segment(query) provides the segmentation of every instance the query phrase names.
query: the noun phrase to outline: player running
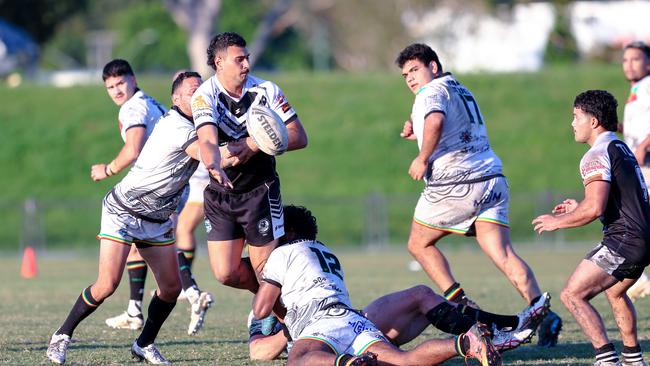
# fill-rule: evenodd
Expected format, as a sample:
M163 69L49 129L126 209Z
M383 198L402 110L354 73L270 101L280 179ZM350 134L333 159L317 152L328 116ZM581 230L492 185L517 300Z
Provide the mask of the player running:
M158 123L132 169L105 197L103 202L101 228L99 236L100 242L99 267L97 281L83 290L62 326L54 333L47 350L47 358L56 363L63 365L72 334L80 322L96 310L101 303L114 292L119 284L131 244L135 244L154 274L158 288L149 306L147 319L140 335L132 345L131 352L134 357L155 364L169 364L156 347L154 341L162 325L174 307L181 288L174 234L174 224L170 217L177 207L189 180L198 165L198 143L191 115L190 98L202 81L196 72L185 72L174 81L172 88L172 98L174 106ZM212 174L218 176L224 172L216 165Z
M118 126L124 144L116 157L109 164L96 164L91 167L91 178L95 181L99 181L116 174L128 167L137 159L146 141L158 120L168 110L138 87L135 75L129 63L121 59L114 59L105 65L102 76L108 95L116 105L120 107L118 115ZM141 329L144 323L142 312L142 305L147 268L146 264L133 244L126 265L129 277L130 293L129 302L126 311L117 316L106 319L106 324L112 328L123 329Z
M506 178L503 174L501 161L490 147L485 123L473 94L449 73L444 71L435 51L425 44L412 44L401 51L396 62L408 87L415 95L410 119L404 123L401 137L417 142L419 152L410 165L408 173L414 180L424 180L425 187L416 206L407 246L410 252L437 286L443 291L447 300L475 307L453 275L446 257L437 246L438 241L452 233L476 237L478 244L484 252L506 276L528 304L535 304L542 294L532 270L524 260L518 256L511 244L508 213L509 189Z
M608 339L604 323L600 315L590 303L591 299L604 292L610 305L623 342L623 366L645 366L638 340L635 308L626 293L650 263L650 206L648 202L648 191L635 156L626 144L616 136L617 124L617 101L610 93L600 90L589 90L578 95L574 102L572 125L575 141L588 144L590 148L580 161L580 172L585 189L584 198L580 203L572 199L568 199L555 206L552 215L541 215L533 220L534 229L539 233L560 229L583 226L599 218L603 225L603 239L579 264L561 292L561 300L574 317L593 346L596 354L596 366L621 366L614 344Z

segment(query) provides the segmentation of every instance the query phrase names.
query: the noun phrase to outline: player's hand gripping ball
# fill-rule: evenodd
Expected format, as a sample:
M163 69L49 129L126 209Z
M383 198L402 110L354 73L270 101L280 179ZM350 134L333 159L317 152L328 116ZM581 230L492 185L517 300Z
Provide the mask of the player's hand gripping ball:
M249 135L260 149L265 153L269 155L279 155L286 151L288 144L288 131L282 119L273 111L267 107L259 105L251 107L248 111L246 121L246 125Z

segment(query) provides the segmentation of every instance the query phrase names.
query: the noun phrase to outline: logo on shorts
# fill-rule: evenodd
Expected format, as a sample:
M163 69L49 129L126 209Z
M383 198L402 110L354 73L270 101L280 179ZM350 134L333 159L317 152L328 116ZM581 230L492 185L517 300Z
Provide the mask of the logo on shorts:
M265 218L259 221L257 226L259 233L264 235L265 234L268 232L271 226L269 220Z
M206 230L207 233L210 233L212 229L210 221L207 218L206 220L205 218L204 223Z
M173 239L174 237L174 229L169 229L163 236L165 237L163 238L169 239Z

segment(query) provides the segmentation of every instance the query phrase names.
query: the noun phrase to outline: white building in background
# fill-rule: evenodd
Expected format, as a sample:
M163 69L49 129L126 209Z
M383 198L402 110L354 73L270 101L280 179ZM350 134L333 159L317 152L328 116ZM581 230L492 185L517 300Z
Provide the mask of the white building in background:
M445 69L461 72L488 71L502 72L523 71L532 71L540 69L543 63L543 54L551 31L554 24L555 14L553 7L550 3L515 4L512 9L498 11L494 14L456 6L440 7L422 14L407 12L403 14L403 23L411 36L428 44L438 52Z
M556 19L555 7L549 2L524 3L515 5L510 9L504 8L493 13L468 8L457 3L449 2L447 6L443 5L423 13L408 11L402 14L402 21L408 34L417 40L427 43L438 52L445 69L460 72L479 72L483 71L496 72L531 71L539 70L543 65L543 56ZM579 52L583 55L588 55L602 46L619 47L632 40L638 39L650 41L650 1L578 1L570 5L570 19L571 27Z
M639 40L650 41L650 1L636 1L609 1L605 2L579 1L571 4L571 29L577 43L578 49L582 54L589 54L596 51L604 46L608 46L621 48L630 41Z

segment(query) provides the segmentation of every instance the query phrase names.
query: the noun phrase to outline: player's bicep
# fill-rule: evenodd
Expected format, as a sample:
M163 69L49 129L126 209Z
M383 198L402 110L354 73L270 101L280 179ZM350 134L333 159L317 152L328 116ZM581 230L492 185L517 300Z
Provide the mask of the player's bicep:
M440 111L433 111L425 116L424 124L424 128L430 132L441 132L442 128L445 118L445 114Z
M595 180L588 183L585 187L585 198L583 201L583 203L595 217L597 217L603 214L606 208L610 190L610 182L603 180Z
M192 140L188 141L186 145L184 146L184 150L188 156L198 161L200 161L199 145L197 137L194 137Z
M137 125L131 127L126 130L125 135L125 147L131 151L137 157L139 153L144 145L146 140L146 130L145 126L141 125Z

